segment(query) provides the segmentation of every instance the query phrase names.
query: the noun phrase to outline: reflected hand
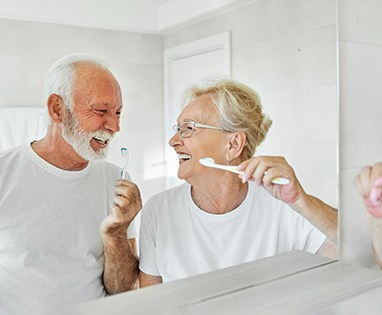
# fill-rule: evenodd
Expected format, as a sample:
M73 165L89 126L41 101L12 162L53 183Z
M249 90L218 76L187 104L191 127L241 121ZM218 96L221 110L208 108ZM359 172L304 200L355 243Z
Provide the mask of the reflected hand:
M378 163L371 166L366 166L361 169L355 179L355 186L358 192L363 199L364 203L366 209L372 216L382 218L382 204L381 200L382 192L382 163Z
M137 186L133 183L127 180L120 180L116 182L115 196L111 207L112 213L103 220L101 224L100 229L102 237L111 236L117 236L126 237L126 232L128 227L139 212L142 208L142 204L139 190Z
M293 168L289 165L284 157L276 156L258 156L247 160L241 163L238 167L239 170L244 171L244 175L240 175L244 184L247 180L254 180L256 184L261 185L276 198L282 200L282 201L291 205L295 203L302 198L305 197L305 193L295 175ZM279 177L287 178L290 184L284 185L278 185L271 182L273 179Z

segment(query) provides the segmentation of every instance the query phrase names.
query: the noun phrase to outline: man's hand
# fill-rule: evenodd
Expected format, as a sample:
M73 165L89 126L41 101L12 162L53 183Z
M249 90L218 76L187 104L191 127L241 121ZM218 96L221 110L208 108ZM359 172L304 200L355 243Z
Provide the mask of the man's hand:
M137 186L133 183L129 181L125 180L119 180L116 184L115 196L111 207L112 213L103 220L100 227L101 234L103 238L110 236L122 236L126 235L127 228L142 208L142 204L139 190Z
M104 245L104 255L105 261L103 278L104 286L109 295L122 292L137 288L138 274L138 261L136 255L134 242L128 240L127 231L129 226L142 207L141 199L138 187L132 182L125 180L119 180L116 184L115 196L111 207L112 213L103 220L100 227L100 230Z

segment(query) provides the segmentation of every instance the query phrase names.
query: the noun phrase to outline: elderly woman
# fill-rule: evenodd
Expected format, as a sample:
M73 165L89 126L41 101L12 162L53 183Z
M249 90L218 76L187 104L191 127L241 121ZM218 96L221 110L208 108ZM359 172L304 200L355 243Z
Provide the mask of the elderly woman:
M257 147L264 139L272 121L264 115L259 97L251 88L231 80L221 80L204 87L194 87L189 90L187 104L178 118L176 132L169 142L174 149L179 159L178 178L186 180L184 184L156 195L149 200L142 210L140 237L140 281L141 287L158 283L167 282L293 250L302 250L314 253L318 252L328 255L335 253L335 246L337 230L337 211L316 198L305 193L298 181L293 170L282 157L253 157ZM199 163L199 159L211 156L218 164L238 165L245 175L239 175L223 170L205 167ZM275 185L271 180L277 177L282 177L290 180L288 185Z
M366 217L369 230L371 235L374 258L380 269L382 269L382 163L377 163L371 166L365 166L360 170L355 179L355 187L363 199L366 212Z

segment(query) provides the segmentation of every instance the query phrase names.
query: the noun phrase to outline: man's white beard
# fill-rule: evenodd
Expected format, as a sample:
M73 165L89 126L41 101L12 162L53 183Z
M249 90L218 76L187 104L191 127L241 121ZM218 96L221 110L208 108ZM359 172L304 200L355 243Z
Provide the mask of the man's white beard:
M93 137L97 137L105 139L112 140L113 134L104 130L101 130L93 132L87 132L79 128L79 121L75 113L65 107L65 114L64 119L62 123L62 136L73 148L81 157L88 161L101 160L105 158L107 154L108 146L103 149L96 151L92 148L90 142Z

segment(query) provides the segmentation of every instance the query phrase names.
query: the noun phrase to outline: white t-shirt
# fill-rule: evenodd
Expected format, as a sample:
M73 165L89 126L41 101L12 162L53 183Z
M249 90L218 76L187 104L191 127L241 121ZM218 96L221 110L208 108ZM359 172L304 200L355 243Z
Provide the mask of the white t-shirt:
M205 212L196 206L191 197L191 186L187 183L156 195L149 200L142 210L140 232L140 270L147 274L162 277L163 282L167 282L227 267L282 253L292 250L301 250L316 253L326 238L326 236L300 215L283 202L274 198L262 187L250 182L246 198L240 206L229 213L218 215Z
M90 162L86 168L80 171L67 171L57 168L40 158L29 144L0 153L0 314L60 314L64 306L105 296L105 292L102 281L103 267L103 245L99 230L101 221L108 215L114 194L114 184L121 172L117 166L104 162ZM135 229L133 224L128 232L129 237L135 237Z

